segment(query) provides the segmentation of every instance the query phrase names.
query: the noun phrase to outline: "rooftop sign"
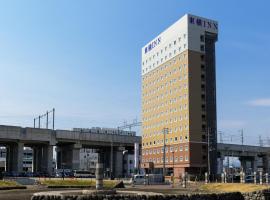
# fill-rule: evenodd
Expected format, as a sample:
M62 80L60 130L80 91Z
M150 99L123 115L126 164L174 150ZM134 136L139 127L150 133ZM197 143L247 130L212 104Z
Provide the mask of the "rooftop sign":
M161 40L161 37L159 37L153 41L152 42L148 44L149 45L145 47L145 54L153 49L153 48L159 44L160 44Z
M189 19L189 23L192 24L208 29L216 30L217 32L218 28L218 23L213 21L208 20L200 18L194 16L190 16Z

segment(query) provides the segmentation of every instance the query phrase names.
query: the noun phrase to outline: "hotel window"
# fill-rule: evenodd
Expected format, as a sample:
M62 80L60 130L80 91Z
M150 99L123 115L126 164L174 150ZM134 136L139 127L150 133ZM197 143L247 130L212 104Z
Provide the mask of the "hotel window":
M201 55L201 61L204 61L205 59L204 55Z
M203 42L204 42L204 35L200 35L200 41Z
M175 160L175 162L178 162L178 157L176 155Z
M185 156L185 161L188 161L188 155Z
M176 145L174 151L177 152L178 151L178 147Z
M185 151L188 151L188 145L185 145Z
M179 149L179 151L183 151L183 146L180 146Z
M170 152L173 152L174 148L175 147L170 147Z
M170 162L173 162L173 157L170 157Z
M183 157L181 155L179 160L182 162L183 161Z
M201 51L204 51L204 45L201 45L200 48Z

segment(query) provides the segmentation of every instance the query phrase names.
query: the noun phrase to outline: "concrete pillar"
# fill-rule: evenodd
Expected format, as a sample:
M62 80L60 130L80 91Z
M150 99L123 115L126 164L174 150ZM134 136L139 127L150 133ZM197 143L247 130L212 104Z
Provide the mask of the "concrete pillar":
M62 152L61 147L57 146L56 149L56 167L57 169L61 169L62 167L61 163L62 157Z
M218 159L217 164L218 162L217 172L218 174L222 174L223 168L223 164L225 157L224 156L220 156Z
M139 169L139 143L135 143L134 146L134 169L137 170Z
M258 157L259 156L254 156L253 160L252 161L252 167L253 171L257 171Z
M11 144L7 147L7 154L6 158L7 162L7 171L16 173L20 173L23 172L23 164L24 148L24 144L20 142L19 143Z
M246 172L247 168L246 164L246 160L247 159L243 158L238 159L240 160L241 166L243 172Z
M48 173L49 176L51 176L53 171L53 146L51 145L47 145L43 147L44 156L43 163L44 167L44 171Z
M259 175L260 185L264 184L263 183L263 172L261 171L260 170Z
M83 147L79 144L71 144L73 145L68 144L67 145L63 145L59 147L57 147L57 162L58 168L74 170L76 170L80 169L80 149Z
M42 150L41 146L37 146L33 147L33 171L37 173L38 172L42 172Z
M114 162L114 172L113 174L115 178L122 177L123 171L123 152L121 151L115 151L114 154L115 161L116 161L118 162Z
M73 170L77 170L80 169L80 153L81 145L77 144L74 144L72 148L72 168Z
M48 175L52 175L53 161L53 146L51 145L39 145L34 147L33 148L33 166L34 172L43 173L47 173Z
M221 183L224 183L225 181L224 173L221 173Z
M243 171L241 171L240 174L240 183L243 183Z
M103 189L103 164L99 161L96 165L96 189L99 190Z
M257 184L257 178L256 180L257 174L258 173L254 172L254 177L253 175L254 179L254 184Z
M208 174L209 173L205 172L205 184L208 184L209 180Z
M263 156L262 160L263 158L263 170L265 171L269 171L269 166L270 168L269 164L270 158L268 155L264 155L266 156Z

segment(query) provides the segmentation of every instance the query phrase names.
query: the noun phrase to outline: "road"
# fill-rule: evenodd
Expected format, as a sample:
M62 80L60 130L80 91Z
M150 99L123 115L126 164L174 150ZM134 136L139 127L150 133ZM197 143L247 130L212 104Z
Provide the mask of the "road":
M58 189L54 189L49 189L45 187L29 186L28 189L9 190L4 190L0 191L0 200L30 200L33 194L37 192L48 191L57 191ZM59 190L63 190L62 191L66 189L59 189ZM71 190L70 188L69 190Z

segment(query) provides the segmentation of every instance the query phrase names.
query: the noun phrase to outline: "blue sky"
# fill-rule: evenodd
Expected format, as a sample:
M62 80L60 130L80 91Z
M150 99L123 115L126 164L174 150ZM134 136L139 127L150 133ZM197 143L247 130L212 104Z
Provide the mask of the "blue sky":
M122 124L124 120L131 121L135 118L140 118L140 48L186 13L190 13L219 21L219 39L216 50L217 58L217 88L218 130L228 134L238 134L243 127L246 141L251 144L258 144L258 135L270 136L270 78L269 58L270 54L270 24L269 1L240 1L229 0L225 1L207 0L203 1L189 0L173 0L169 1L151 0L145 1L141 0L131 1L122 0L106 1L101 0L91 1L37 1L31 0L19 1L0 1L0 98L0 124L33 126L33 117L55 107L56 109L56 128L88 127L97 126L116 127Z

